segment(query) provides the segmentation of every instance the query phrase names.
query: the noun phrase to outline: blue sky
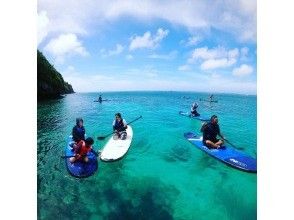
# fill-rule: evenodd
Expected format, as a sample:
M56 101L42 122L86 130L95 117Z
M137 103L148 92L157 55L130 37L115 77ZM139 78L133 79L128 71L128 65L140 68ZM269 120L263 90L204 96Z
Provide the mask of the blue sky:
M132 0L122 1L105 1L43 0L38 0L38 48L73 87L75 91L80 92L151 90L200 91L214 93L220 92L250 94L256 94L256 1L246 0L236 1L232 0L220 1L207 0L199 1L136 1Z

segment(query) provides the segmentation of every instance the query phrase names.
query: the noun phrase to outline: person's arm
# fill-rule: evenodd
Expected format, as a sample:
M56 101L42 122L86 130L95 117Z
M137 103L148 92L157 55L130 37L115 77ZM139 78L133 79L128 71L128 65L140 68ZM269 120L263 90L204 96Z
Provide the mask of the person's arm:
M125 119L123 119L124 128L127 129L127 123Z
M83 135L82 139L85 140L85 136L86 132L84 125L83 128Z
M77 136L76 127L75 125L72 130L72 132L73 140L76 141L77 140Z
M81 141L77 144L76 145L76 146L74 150L76 154L79 154L80 150L82 146L82 141Z
M115 121L114 119L112 126L113 124L113 130L114 132L118 130L115 129Z

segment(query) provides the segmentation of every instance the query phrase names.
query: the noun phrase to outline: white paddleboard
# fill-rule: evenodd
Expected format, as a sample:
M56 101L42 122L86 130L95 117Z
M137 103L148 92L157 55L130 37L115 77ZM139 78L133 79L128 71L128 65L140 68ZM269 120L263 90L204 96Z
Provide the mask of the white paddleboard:
M133 132L132 127L128 125L127 130L126 128L127 136L125 140L119 140L121 139L115 140L114 141L113 136L111 137L104 147L101 153L100 158L101 160L106 161L114 161L119 159L123 157L127 152L131 144L133 136Z

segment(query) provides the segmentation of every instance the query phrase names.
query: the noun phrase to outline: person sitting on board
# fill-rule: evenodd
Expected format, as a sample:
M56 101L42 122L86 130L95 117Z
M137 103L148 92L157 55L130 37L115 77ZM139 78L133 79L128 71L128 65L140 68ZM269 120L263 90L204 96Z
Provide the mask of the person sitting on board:
M211 103L213 100L213 94L211 94L209 98Z
M99 102L102 102L102 99L101 94L98 99Z
M81 160L85 162L88 162L89 160L86 154L92 150L92 145L94 144L94 140L90 137L89 136L86 140L82 140L78 142L73 149L75 154L73 155L75 156L70 158L70 162L73 163L78 160Z
M113 139L118 139L125 140L127 136L126 130L127 128L127 124L125 120L123 119L122 118L120 113L116 113L115 116L115 120L113 122L113 131L116 133L113 135Z
M83 125L83 119L81 118L77 118L76 121L76 125L73 127L72 132L72 136L74 137L72 137L75 143L77 143L82 140L85 140L85 129Z
M218 123L218 119L216 115L212 115L214 116L211 116L210 122L202 124L201 130L203 133L203 144L209 148L216 148L216 149L220 148L223 143L223 141L219 139L217 139L217 135L219 135L223 140L224 138L222 134L221 136L220 129Z
M192 105L191 110L191 116L195 117L196 116L200 116L200 115L197 111L198 105L195 101Z

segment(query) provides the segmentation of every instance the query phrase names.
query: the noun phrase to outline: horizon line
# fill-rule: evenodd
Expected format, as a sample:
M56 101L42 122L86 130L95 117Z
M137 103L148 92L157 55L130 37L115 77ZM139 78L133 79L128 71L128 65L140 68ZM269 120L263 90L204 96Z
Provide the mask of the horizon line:
M190 91L180 90L118 90L120 91L116 90L118 91L89 91L85 92L79 91L75 91L75 93L111 93L128 92L172 92L193 93L197 93L214 94L222 94L239 95L246 95L257 96L257 93L245 93L227 92L214 92L198 91L188 90Z

